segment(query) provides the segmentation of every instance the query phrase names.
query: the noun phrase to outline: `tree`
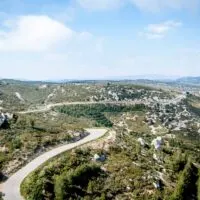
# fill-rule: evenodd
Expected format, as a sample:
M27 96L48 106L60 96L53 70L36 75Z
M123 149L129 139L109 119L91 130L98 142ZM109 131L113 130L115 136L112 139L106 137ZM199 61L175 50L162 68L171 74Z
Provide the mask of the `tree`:
M197 173L196 174L197 169L196 168L192 163L193 162L189 161L188 162L185 167L183 171L180 175L177 185L174 192L171 197L170 200L186 200L191 199L191 197L195 191L195 185Z
M35 122L32 118L30 121L30 123L32 128L36 127L35 126Z
M100 199L101 200L106 200L106 196L105 193L102 193Z
M0 200L3 200L1 191L0 194Z
M0 183L3 179L3 174L1 170L2 170L2 164L0 162Z
M87 189L87 193L88 193L92 194L94 190L94 185L95 187L94 182L90 181L89 181Z
M88 189L88 184L93 177L97 177L101 171L100 167L96 165L90 164L84 164L79 166L74 170L72 170L64 172L60 175L56 177L55 182L54 190L55 194L55 199L58 200L71 199L69 198L76 199L80 199L78 198L83 197L87 194L86 190ZM90 184L89 188L90 192L92 191L92 187Z
M187 163L187 155L183 154L181 151L177 151L172 157L172 161L169 163L170 167L174 172L178 172L182 171Z
M44 189L43 184L44 180L40 177L39 177L37 172L35 171L25 179L21 185L20 191L21 189L21 194L26 198L24 199L35 200L42 200L44 199L43 190Z
M197 193L198 199L199 200L200 200L200 168L198 171L198 178L197 187L197 191L198 195Z

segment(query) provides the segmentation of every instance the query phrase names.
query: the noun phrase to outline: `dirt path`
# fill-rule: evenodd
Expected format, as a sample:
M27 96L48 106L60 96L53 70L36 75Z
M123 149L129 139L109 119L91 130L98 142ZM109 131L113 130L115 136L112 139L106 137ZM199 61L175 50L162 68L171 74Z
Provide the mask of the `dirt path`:
M4 195L5 193L4 200L23 200L23 198L20 194L20 186L25 177L45 162L51 158L73 148L77 147L88 142L95 140L103 136L108 130L106 129L87 129L87 130L90 134L81 140L77 141L77 142L64 145L56 148L50 151L43 154L32 161L13 175L4 183L0 185L0 190Z

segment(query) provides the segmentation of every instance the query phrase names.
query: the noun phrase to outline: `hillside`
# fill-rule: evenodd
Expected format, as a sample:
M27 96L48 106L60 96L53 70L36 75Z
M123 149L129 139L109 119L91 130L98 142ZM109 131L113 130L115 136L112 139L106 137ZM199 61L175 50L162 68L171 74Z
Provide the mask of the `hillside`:
M163 100L153 97L154 100L144 109L139 110L128 108L119 112L112 114L115 109L106 107L92 107L92 111L101 109L113 124L110 130L114 131L114 140L108 140L109 136L95 143L91 146L86 146L71 152L67 152L45 164L26 178L21 188L22 194L28 199L131 199L197 199L198 164L200 161L198 152L200 151L199 140L200 142L199 125L199 120L197 114L190 109L190 103L193 96L189 96L168 100ZM58 111L70 116L79 118L83 116L88 117L87 111L88 107L64 107L58 108ZM37 184L34 183L37 179ZM30 190L30 184L32 189Z
M168 200L183 199L198 199L200 177L198 173L200 162L199 154L200 150L200 99L198 93L185 93L170 84L168 88L164 87L135 85L116 82L115 83L59 84L24 83L14 84L10 83L1 85L2 113L0 131L0 158L1 180L3 181L31 160L42 153L59 145L70 143L82 138L86 135L85 128L105 127L110 131L105 137L76 149L62 154L44 164L26 178L21 186L22 195L27 199L31 200L92 199L164 199ZM48 105L53 105L47 110L41 109ZM74 102L74 104L58 104L63 102ZM18 111L29 111L36 109L34 113ZM196 86L192 91L199 91ZM6 121L7 126L3 125Z

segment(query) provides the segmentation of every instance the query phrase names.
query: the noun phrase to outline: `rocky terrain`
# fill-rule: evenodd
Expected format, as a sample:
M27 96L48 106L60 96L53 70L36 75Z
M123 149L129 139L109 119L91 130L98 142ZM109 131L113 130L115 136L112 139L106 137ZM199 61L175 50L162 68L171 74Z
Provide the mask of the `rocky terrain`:
M21 186L22 195L27 199L35 200L50 199L131 199L168 199L173 200L177 199L195 200L200 199L200 177L199 173L200 159L200 107L199 88L195 85L191 91L187 85L173 87L171 83L162 87L157 85L135 85L128 83L82 83L58 84L40 83L19 85L11 83L0 85L1 92L0 141L0 162L3 180L26 163L41 153L64 143L79 139L83 136L85 128L104 127L109 128L109 134L99 140L63 154L46 163L28 176Z

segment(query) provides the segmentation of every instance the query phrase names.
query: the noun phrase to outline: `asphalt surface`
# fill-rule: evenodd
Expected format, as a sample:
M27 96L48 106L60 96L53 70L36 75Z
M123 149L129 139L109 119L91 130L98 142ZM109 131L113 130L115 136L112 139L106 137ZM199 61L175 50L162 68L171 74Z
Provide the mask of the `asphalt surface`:
M45 162L49 160L51 158L64 152L68 150L70 150L81 145L97 139L103 136L107 131L106 129L87 129L87 130L90 134L82 139L76 142L64 145L51 150L41 155L22 168L17 172L10 177L7 181L0 185L0 190L5 196L4 195L4 200L22 200L25 199L21 196L20 191L20 186L22 182L30 173L36 169Z
M119 105L124 104L128 104L133 105L138 104L143 102L136 101L138 102L134 101L129 101L131 102L123 101L100 101L98 102L68 102L54 103L45 105L40 107L36 109L29 110L17 112L17 113L22 114L36 113L45 112L50 110L54 107L56 107L66 105L87 105L104 104Z

